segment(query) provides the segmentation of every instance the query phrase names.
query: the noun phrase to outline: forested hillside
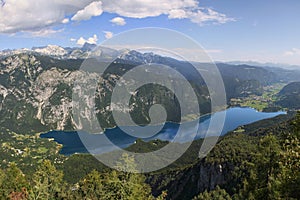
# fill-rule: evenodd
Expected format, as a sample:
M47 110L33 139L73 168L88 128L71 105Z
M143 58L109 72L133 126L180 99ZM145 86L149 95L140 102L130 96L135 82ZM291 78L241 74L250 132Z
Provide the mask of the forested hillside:
M155 63L159 64L168 65L177 70L190 82L197 96L201 114L210 113L210 99L207 87L197 70L189 63L149 53L142 53L130 51L113 62L101 77L91 73L86 81L84 72L79 70L83 60L80 56L70 58L68 57L63 59L54 55L42 55L36 52L27 52L19 54L13 54L0 58L0 126L18 133L33 133L42 132L53 129L58 130L69 130L80 129L82 122L74 119L72 115L72 99L74 82L82 82L82 87L78 92L82 100L82 104L88 106L87 96L82 93L89 81L97 80L101 83L97 89L96 98L96 106L97 116L102 128L114 127L115 123L112 117L112 109L116 111L121 111L125 109L123 105L110 105L112 91L115 85L126 72L138 65ZM244 65L238 66L218 64L219 69L225 85L226 95L228 101L232 98L247 97L253 95L261 95L263 91L263 86L279 82L278 74L263 68ZM162 104L166 109L168 113L167 121L179 122L180 112L178 101L174 100L174 95L172 91L166 88L148 84L147 86L141 88L133 94L130 104L131 114L135 122L139 124L145 124L149 123L148 109L154 104ZM196 66L210 69L210 64L198 64ZM86 114L82 118L89 122L91 121L90 116ZM170 79L169 75L160 75L162 79ZM173 85L180 84L180 80L175 80ZM103 54L110 53L106 48ZM83 54L89 53L81 50ZM126 86L131 82L125 82ZM112 52L112 56L117 52ZM195 112L191 109L190 113Z
M25 53L5 56L0 59L0 102L1 148L0 195L5 199L165 199L259 199L299 199L299 142L300 116L292 113L241 127L221 138L213 150L204 158L199 159L199 150L204 140L195 140L183 156L169 166L156 172L144 174L128 173L112 170L102 164L91 155L81 154L66 156L59 154L61 146L54 141L40 138L40 133L52 130L73 130L79 127L72 115L72 88L75 80L81 80L84 74L78 70L82 62L81 56L72 59L25 52ZM98 119L103 127L114 127L114 123L109 106L112 89L125 72L138 65L150 62L171 65L182 73L190 82L197 95L202 114L211 112L208 91L202 79L198 80L195 71L185 70L191 65L185 62L148 53L144 54L132 51L116 60L101 78L91 73L88 77L100 80L96 96L99 100L96 106ZM225 86L228 101L232 98L252 98L258 101L267 97L272 105L274 100L265 93L266 88L272 88L274 83L285 84L292 80L279 79L277 72L263 68L244 65L237 66L218 64ZM147 85L131 96L131 102L133 106L131 112L133 120L141 125L149 123L149 109L153 104L162 103L168 112L167 121L180 122L180 111L178 102L171 91L157 86ZM295 110L299 108L297 83L290 83L277 94L271 89L272 95L276 96L274 106ZM170 142L157 140L148 142L138 140L126 150L136 152L151 152L163 147ZM134 158L124 154L123 163L115 163L118 169L125 165L135 171ZM116 106L113 108L122 111L123 107ZM183 144L173 143L174 147ZM80 96L85 100L85 96Z
M8 168L0 172L0 189L2 196L10 198L14 196L22 196L32 199L155 199L233 199L298 199L300 195L300 175L299 171L300 165L299 155L300 149L300 112L295 116L281 116L270 120L279 122L273 127L268 120L243 127L222 138L212 152L205 158L201 160L192 158L199 146L194 144L184 156L178 164L154 173L144 175L131 173L124 173L109 169L102 166L96 170L91 167L95 161L95 167L98 161L90 159L88 155L81 155L78 160L78 155L71 156L72 163L67 168L68 162L63 164L65 170L57 169L50 161L46 160L33 168L37 169L31 175L22 173L17 163L11 163ZM75 182L66 179L66 174L75 174L78 167L83 166L88 162L91 168ZM126 166L134 170L134 158L123 154L123 162L115 164L121 169ZM130 149L133 151L140 151L148 146L141 143ZM150 143L148 145L151 150L155 149L154 145ZM256 128L259 123L261 128Z
M300 82L292 82L284 87L279 93L277 102L276 102L279 106L291 109L300 109Z

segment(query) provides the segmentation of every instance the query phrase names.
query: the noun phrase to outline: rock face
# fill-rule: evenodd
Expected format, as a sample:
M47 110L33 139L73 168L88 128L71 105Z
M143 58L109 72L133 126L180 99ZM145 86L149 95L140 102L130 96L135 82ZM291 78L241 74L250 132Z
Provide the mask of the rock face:
M17 132L25 131L36 131L54 129L62 130L67 129L77 129L79 125L74 122L72 115L72 92L73 82L82 80L83 83L89 79L98 79L92 74L86 76L83 71L75 70L80 67L81 61L70 63L67 61L61 61L48 57L32 54L18 54L6 57L0 60L0 107L1 125ZM107 86L111 83L105 82ZM88 120L90 116L85 116ZM82 99L86 98L82 95Z
M72 99L74 82L80 82L82 87L77 88L76 92L81 101L81 106L86 106L88 110L92 110L92 105L89 96L82 91L89 87L89 82L95 80L99 80L99 86L98 90L101 94L96 95L100 101L97 113L107 112L111 108L106 106L107 99L105 100L106 95L113 90L113 79L117 79L118 75L111 75L106 80L102 79L95 73L89 73L77 70L82 61L75 63L75 66L70 66L67 60L61 61L47 57L29 54L17 54L19 55L8 56L0 61L0 107L1 125L17 132L24 131L37 131L47 129L67 130L80 129L83 122L74 119L72 113ZM88 121L92 121L90 111L85 113L80 113L82 119ZM110 125L105 113L102 121L107 121L106 125ZM121 108L115 107L116 110Z
M216 186L226 184L227 180L226 179L229 170L228 166L223 165L219 164L213 164L206 162L204 158L196 164L191 167L179 171L172 171L167 174L164 173L160 175L160 177L155 176L156 181L148 180L152 186L155 190L154 194L157 195L161 193L165 188L168 188L168 199L191 199L198 194L207 190L209 191L215 189ZM172 180L163 188L158 188L156 187L166 180Z
M174 95L166 90L155 89L152 93L143 88L140 92L131 93L133 102L131 107L127 108L119 104L110 103L111 94L118 80L126 85L134 84L134 80L124 80L120 76L135 65L126 63L128 61L118 60L112 64L117 68L106 73L105 77L101 77L95 73L78 70L83 61L79 58L75 59L56 59L57 56L62 56L67 51L55 46L50 46L43 48L35 49L35 51L44 54L51 54L47 56L34 53L22 53L4 57L0 61L0 125L17 132L37 132L51 129L62 130L82 129L83 125L92 127L95 122L94 111L96 111L97 119L103 128L111 127L115 125L112 116L112 111L126 112L127 111L133 111L133 118L139 123L146 123L149 118L148 110L151 105L158 103L163 103L171 113L171 116L179 116L179 111L175 109L176 105L172 102ZM95 106L91 101L90 94L86 93L86 89L90 87L90 83L96 81L98 81L98 85L95 89ZM73 111L74 106L80 106L82 112L76 114L81 118L74 118ZM75 95L80 102L80 105L72 105L72 99ZM102 55L108 54L114 56L114 52L104 48ZM74 85L75 82L80 83L80 85ZM172 99L167 101L164 99Z
M68 53L64 48L54 45L48 45L47 47L41 48L34 48L34 51L41 54L48 55L59 56L57 57L62 56L63 56L67 54Z
M139 88L136 92L131 91L131 102L129 107L116 103L111 103L112 92L118 81L128 86L135 85L135 79L123 80L123 75L131 69L138 65L148 65L155 63L170 66L184 76L190 83L197 96L201 114L210 113L210 97L206 86L198 72L190 63L176 60L172 58L163 57L152 53L141 53L136 51L124 50L119 51L104 47L97 47L87 44L80 48L64 48L52 45L32 49L8 50L0 52L0 125L17 132L38 132L51 129L66 130L80 129L84 126L93 128L93 124L98 123L104 128L112 127L116 125L111 111L116 111L124 113L129 111L134 122L142 125L150 123L149 108L155 104L162 104L168 113L167 121L181 122L180 106L175 94L170 89L151 85ZM259 93L260 80L248 80L246 74L250 72L264 73L261 77L266 77L269 73L261 69L245 67L240 67L232 77L230 72L234 66L219 67L224 80L226 91L228 97L243 96ZM93 56L101 57L104 67L109 61L110 67L102 78L95 73L89 73L78 70L85 59L91 60ZM154 74L162 80L172 80L168 84L170 88L176 88L176 92L183 96L188 94L177 86L181 84L181 80L172 73L160 73L154 68ZM95 80L99 83L95 89L95 105L91 102L90 95L84 93L86 89L91 90L90 85ZM74 119L73 110L79 106L83 109L74 116L81 116ZM73 104L71 99L75 96L80 100L80 104ZM195 110L191 107L186 115L195 114ZM209 69L209 65L203 64L203 67ZM92 116L94 111L96 111L96 117ZM81 83L74 86L74 82ZM193 105L193 101L186 104ZM192 101L192 97L187 100Z
M1 79L0 86L0 112L2 125L6 126L8 128L12 128L14 127L20 131L23 126L37 125L40 127L46 127L58 129L63 129L69 116L66 116L67 111L70 107L70 100L67 96L60 98L56 105L50 103L57 93L60 85L64 83L67 87L71 85L71 80L76 78L76 73L65 70L54 68L47 70L43 66L40 58L34 55L26 54L18 54L1 59L0 78Z

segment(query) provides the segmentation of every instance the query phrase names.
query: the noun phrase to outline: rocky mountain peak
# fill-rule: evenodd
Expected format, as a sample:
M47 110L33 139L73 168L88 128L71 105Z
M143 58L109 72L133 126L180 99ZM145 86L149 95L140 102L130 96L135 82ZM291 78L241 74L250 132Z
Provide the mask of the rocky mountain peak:
M67 54L68 52L63 48L59 46L53 45L49 45L45 47L43 47L33 48L32 50L38 53L46 55L63 56Z

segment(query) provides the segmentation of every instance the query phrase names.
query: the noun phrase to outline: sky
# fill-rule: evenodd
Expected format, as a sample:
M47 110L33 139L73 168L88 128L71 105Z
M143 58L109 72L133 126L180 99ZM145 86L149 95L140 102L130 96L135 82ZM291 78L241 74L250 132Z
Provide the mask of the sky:
M152 27L166 28L180 32L197 41L214 61L250 61L280 63L300 65L300 0L253 0L249 1L241 0L113 0L82 0L78 1L72 0L0 0L0 50L8 49L29 48L40 46L55 45L66 47L82 46L85 42L100 44L107 39L111 38L120 33L137 28Z

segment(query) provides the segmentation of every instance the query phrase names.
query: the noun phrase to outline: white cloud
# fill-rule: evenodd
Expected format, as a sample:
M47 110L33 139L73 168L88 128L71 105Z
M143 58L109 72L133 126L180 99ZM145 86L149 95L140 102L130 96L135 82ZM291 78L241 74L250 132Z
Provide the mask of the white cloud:
M169 13L169 14L168 18L171 19L180 19L187 18L187 14L186 11L179 9L173 9L175 10L171 10Z
M55 30L51 29L39 29L41 30L33 31L23 31L22 33L26 34L25 35L25 36L36 37L48 37L64 31L64 29Z
M77 40L77 44L82 46L83 45L86 43L93 44L97 44L98 39L97 35L94 34L93 37L91 37L87 39L86 39L82 37L81 37Z
M125 19L120 17L116 17L111 20L110 21L110 22L115 24L121 26L125 25L126 23Z
M129 1L123 0L102 0L103 4L103 10L106 12L115 13L121 16L125 17L136 18L140 18L153 17L161 15L167 15L169 19L181 19L188 18L194 23L202 25L206 23L210 22L218 24L222 24L230 21L234 21L234 19L226 16L226 15L215 11L209 8L200 7L197 0L162 0L158 1L148 0L133 0Z
M198 24L202 25L208 22L212 22L218 24L223 24L231 21L235 21L235 19L227 17L225 14L219 13L209 8L198 8L198 10L196 11L188 11L187 14L187 18L190 18L191 21Z
M112 19L111 22L120 25L124 25L126 22L122 17L137 18L156 17L154 16L165 15L170 19L189 19L194 23L202 25L206 23L224 23L235 20L223 14L215 11L209 8L200 7L198 0L160 0L158 1L148 0L79 0L81 1L67 0L62 1L56 0L28 0L8 0L4 1L2 0L0 6L0 33L12 33L44 29L50 28L56 25L64 23L69 23L70 19L67 17L72 16L71 21L76 21L87 20L94 16L98 16L105 12L118 14L120 17Z
M70 20L68 18L64 18L62 21L63 24L65 24L69 23Z
M113 37L113 33L109 31L103 31L105 34L105 38L108 39L112 38Z
M198 3L196 0L162 0L158 1L148 0L133 0L129 1L125 0L103 0L103 8L106 12L115 13L119 14L121 16L134 18L138 18L153 17L158 16L164 14L168 15L171 10L178 9L189 8L193 8L197 7Z
M81 37L77 40L77 44L82 46L83 45L85 44L87 40L82 37Z
M70 41L73 42L78 41L74 38L70 38Z
M0 6L0 32L5 33L14 33L22 31L29 31L41 29L44 29L53 25L60 24L64 20L66 15L72 15L85 7L90 4L94 0L79 0L81 1L67 0L62 1L54 0L38 0L40 1L32 0L6 0L4 6Z
M294 48L290 50L285 52L284 55L287 56L300 56L300 49L296 48Z
M94 16L98 16L102 14L103 13L102 6L102 2L100 1L95 1L90 4L83 9L77 12L71 19L71 20L76 21L88 20L92 17Z

